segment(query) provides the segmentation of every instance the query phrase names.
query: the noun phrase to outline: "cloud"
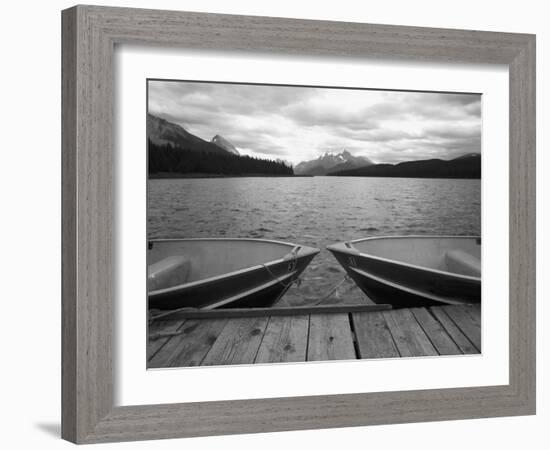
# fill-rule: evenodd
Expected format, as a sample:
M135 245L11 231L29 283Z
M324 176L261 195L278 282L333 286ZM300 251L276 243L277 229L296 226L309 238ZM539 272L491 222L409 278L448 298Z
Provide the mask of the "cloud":
M148 107L150 112L182 126L190 132L208 140L219 133L236 146L242 153L265 158L281 158L295 163L314 158L327 151L338 152L345 148L354 154L367 156L376 162L396 162L413 159L436 158L449 159L465 153L481 152L481 96L476 94L423 93L417 92L329 88L320 88L153 80L148 83Z

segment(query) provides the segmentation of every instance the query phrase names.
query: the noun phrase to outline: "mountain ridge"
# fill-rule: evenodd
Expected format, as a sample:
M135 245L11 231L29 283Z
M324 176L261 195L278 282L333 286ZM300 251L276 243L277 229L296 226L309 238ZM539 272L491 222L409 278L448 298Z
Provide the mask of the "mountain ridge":
M243 176L251 174L269 176L293 175L292 167L282 162L240 155L230 142L218 135L217 142L208 142L190 133L181 126L148 113L147 118L148 157L148 171L150 176L161 174L165 177L186 176L194 174ZM224 145L229 151L220 145Z
M333 172L327 175L334 176L352 176L375 177L393 177L416 178L448 178L481 179L481 154L473 153L475 154L466 154L450 160L435 159L408 161L395 164L377 164L356 169Z
M202 139L194 135L181 126L167 120L148 113L147 116L147 136L150 141L156 145L160 146L169 144L175 147L186 148L190 148L197 151L212 153L226 153L228 151L217 145Z
M369 158L362 156L354 156L348 150L344 150L340 153L336 154L327 152L316 159L301 162L294 167L295 173L299 175L325 175L332 172L349 169L353 169L374 164Z

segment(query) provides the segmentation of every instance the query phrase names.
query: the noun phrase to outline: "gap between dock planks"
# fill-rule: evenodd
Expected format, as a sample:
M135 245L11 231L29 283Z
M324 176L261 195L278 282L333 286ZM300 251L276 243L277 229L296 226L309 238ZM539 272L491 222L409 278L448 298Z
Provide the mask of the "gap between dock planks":
M349 317L349 314L337 313L339 314L316 314L310 316L310 328L308 340L308 344L307 361L313 361L344 360L357 359L353 339Z
M480 317L473 307L458 306L460 307L453 306L445 307L445 311L451 319L479 351L481 351L481 335L479 332L481 324Z
M266 329L269 317L255 317L253 318L245 318L229 319L222 331L206 355L201 365L220 365L243 364L253 364Z
M310 317L306 315L301 315L297 316L272 316L271 315L254 363L300 362L306 361Z
M242 317L234 317L235 310L226 318L219 311L214 314L199 314L197 318L181 318L177 320L162 320L150 327L150 336L155 334L161 338L148 341L148 368L249 364L406 357L471 354L481 353L481 319L479 306L455 305L426 308L397 309L377 308L362 310L352 309L345 314L340 307L315 313L310 309L307 314L290 315L286 309L274 315L252 313Z
M167 319L160 319L148 325L148 334L147 358L149 362L159 351L183 325L183 321L179 321Z
M187 320L160 350L152 356L149 361L149 367L153 368L172 367L187 367L200 365L207 353L208 353L222 331L227 322L224 318L206 321L196 320Z
M364 359L377 358L391 358L400 356L392 335L382 312L374 312L372 313L352 313L352 319L353 327L356 339L358 352L358 358Z

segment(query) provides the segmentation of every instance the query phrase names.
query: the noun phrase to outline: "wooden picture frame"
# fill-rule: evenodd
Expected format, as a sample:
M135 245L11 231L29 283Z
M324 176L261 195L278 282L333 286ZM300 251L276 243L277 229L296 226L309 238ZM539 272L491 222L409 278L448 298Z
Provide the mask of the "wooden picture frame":
M250 433L531 414L535 414L535 39L534 35L349 23L89 6L76 6L62 12L62 131L62 204L63 208L62 281L62 438L79 443ZM116 44L147 44L194 49L235 50L282 54L364 58L369 57L429 61L504 64L509 68L510 181L509 384L495 386L227 401L113 407L113 337L114 265L112 253L114 204L113 197L113 53Z

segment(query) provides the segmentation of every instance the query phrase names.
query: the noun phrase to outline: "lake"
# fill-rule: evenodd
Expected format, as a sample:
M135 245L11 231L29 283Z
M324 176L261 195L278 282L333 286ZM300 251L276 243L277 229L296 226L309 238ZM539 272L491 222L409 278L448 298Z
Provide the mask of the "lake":
M281 300L281 304L300 305L316 303L344 279L345 272L325 248L329 244L347 240L379 235L425 234L452 235L481 235L481 180L346 177L288 177L280 178L244 177L239 178L163 179L149 180L148 201L148 238L189 238L212 237L262 238L279 240L321 248L321 252L302 274L300 285L292 287ZM351 280L346 280L322 303L365 303L366 298Z

